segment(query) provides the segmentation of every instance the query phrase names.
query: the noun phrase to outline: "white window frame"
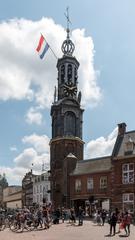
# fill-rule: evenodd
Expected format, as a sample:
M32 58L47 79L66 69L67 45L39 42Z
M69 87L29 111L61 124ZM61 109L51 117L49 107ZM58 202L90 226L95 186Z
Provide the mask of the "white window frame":
M87 191L93 190L94 186L94 182L92 177L88 177L87 180Z
M126 163L122 165L122 183L125 184L133 184L134 183L134 163ZM129 166L133 166L132 168Z
M107 176L101 176L100 179L100 189L104 189L107 188Z
M126 211L128 211L132 213L134 212L134 193L124 193L122 197L123 205L123 212Z
M82 185L81 180L82 179L76 179L75 182L75 191L77 192L81 192Z

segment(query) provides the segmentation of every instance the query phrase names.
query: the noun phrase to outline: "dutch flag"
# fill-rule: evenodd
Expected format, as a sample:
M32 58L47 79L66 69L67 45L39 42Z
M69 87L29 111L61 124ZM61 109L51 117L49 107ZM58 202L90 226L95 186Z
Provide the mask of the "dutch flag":
M42 60L44 56L48 49L49 49L49 45L46 41L43 35L41 33L41 36L37 47L36 50L39 54L39 55Z

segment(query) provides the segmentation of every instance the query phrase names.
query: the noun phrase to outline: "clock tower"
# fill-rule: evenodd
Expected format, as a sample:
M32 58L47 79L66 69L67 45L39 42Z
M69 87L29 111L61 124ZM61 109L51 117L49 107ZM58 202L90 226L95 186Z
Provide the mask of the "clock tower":
M73 54L75 47L69 36L70 31L67 23L67 35L66 39L63 43L61 48L64 55L57 61L58 79L57 91L55 87L54 101L51 107L52 129L52 138L50 142L50 154L51 176L51 189L52 201L56 207L66 205L68 208L71 204L70 199L70 183L69 179L70 173L74 170L77 160L83 160L83 147L84 143L82 140L82 136L83 110L80 105L81 101L81 92L78 93L78 73L79 63ZM68 24L69 22L69 17L67 16Z

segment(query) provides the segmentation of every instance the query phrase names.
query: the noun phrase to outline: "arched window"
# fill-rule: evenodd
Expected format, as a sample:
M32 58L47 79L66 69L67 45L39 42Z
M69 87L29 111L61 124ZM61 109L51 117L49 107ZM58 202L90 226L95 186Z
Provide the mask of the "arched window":
M72 65L70 64L68 64L68 82L71 81L72 81Z
M74 75L75 85L77 82L77 78L78 78L77 74L77 70L75 66L74 71Z
M54 136L60 136L61 134L61 118L60 114L57 114L56 121L56 125L55 128L56 126L55 132L56 130L56 135Z
M76 117L74 113L72 112L67 112L64 117L64 135L73 136L77 135L76 134Z
M65 66L63 64L61 67L61 83L63 83L65 78Z

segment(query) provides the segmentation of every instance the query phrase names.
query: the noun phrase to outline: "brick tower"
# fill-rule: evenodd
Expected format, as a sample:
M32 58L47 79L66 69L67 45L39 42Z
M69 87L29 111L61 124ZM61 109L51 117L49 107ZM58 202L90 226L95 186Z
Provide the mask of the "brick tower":
M55 206L64 206L62 205L70 206L70 196L69 175L75 167L77 160L83 160L83 147L84 143L82 140L82 126L83 110L80 105L81 99L81 92L78 93L78 87L77 89L78 81L78 73L79 63L76 58L72 55L74 51L75 47L69 36L70 31L69 28L69 17L67 17L67 36L65 41L63 42L62 47L63 57L57 60L58 79L58 83L57 90L55 89L54 97L54 101L51 107L52 129L52 138L50 142L50 153L51 175L51 188L52 200Z

